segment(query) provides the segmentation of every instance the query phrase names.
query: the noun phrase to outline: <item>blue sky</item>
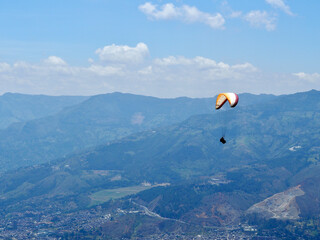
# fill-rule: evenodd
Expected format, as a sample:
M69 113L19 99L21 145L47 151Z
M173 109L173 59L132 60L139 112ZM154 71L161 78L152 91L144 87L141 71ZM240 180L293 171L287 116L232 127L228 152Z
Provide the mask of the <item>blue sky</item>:
M320 37L319 18L320 0L303 1L299 0L175 0L167 1L157 0L151 1L129 0L28 0L5 0L0 2L0 93L11 92L57 95L90 95L117 91L164 97L188 96L193 97L208 97L222 91L281 94L320 88Z

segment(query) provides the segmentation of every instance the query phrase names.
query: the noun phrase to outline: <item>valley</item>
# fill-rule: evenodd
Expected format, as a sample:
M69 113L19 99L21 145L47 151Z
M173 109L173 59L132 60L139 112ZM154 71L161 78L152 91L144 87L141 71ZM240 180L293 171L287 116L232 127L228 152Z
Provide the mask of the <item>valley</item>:
M317 183L320 170L318 147L320 107L299 105L300 100L314 102L320 98L320 92L310 91L271 99L250 104L241 105L234 111L224 111L212 114L197 114L189 116L185 120L167 125L161 123L156 127L139 131L57 159L31 166L22 167L4 172L0 176L0 204L5 207L1 210L2 222L0 236L7 237L23 232L33 237L42 236L49 238L79 236L90 238L100 237L142 239L165 239L174 236L182 236L186 239L191 239L200 235L202 240L214 236L223 239L228 235L230 239L234 238L253 239L260 237L275 239L300 239L296 236L313 238L314 234L310 229L317 229L319 225L315 221L311 226L309 222L320 214L320 189ZM222 146L219 142L220 129L223 124L229 129L226 136L228 143ZM221 121L220 113L224 119L229 119L227 123Z

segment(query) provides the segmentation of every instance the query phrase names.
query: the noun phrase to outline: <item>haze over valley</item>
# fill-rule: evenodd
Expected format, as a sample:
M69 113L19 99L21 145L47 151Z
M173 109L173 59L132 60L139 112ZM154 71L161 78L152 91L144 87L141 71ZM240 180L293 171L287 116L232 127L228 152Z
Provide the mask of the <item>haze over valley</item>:
M286 0L165 0L47 0L1 1L0 17L0 239L46 239L50 240L77 239L187 240L204 239L232 240L280 239L305 240L320 239L320 61L319 0L300 1Z
M84 237L104 236L139 238L186 233L186 237L202 232L210 236L212 227L220 229L221 237L229 228L238 236L252 237L256 235L279 237L284 236L297 237L296 232L289 229L298 223L304 236L312 236L308 229L302 227L309 221L313 221L320 215L318 178L319 144L319 109L317 104L304 104L319 101L320 91L312 91L280 96L241 94L238 108L214 111L214 98L195 99L189 98L164 99L117 93L87 97L54 113L37 113L42 117L27 121L20 120L1 130L2 142L2 173L0 183L2 212L2 236L37 236L39 232L37 225L42 223L44 236L71 236L79 234ZM71 229L67 222L61 223L63 218L80 215L86 220L77 223ZM285 230L267 227L273 220L280 221ZM227 128L226 134L227 144L223 145L219 142L222 128ZM106 229L113 228L116 222L120 224L115 232ZM249 234L246 226L252 226L255 230ZM51 105L62 99L52 98ZM39 96L24 95L30 100ZM27 104L23 111L30 111ZM190 232L183 230L192 226ZM137 220L141 224L135 228ZM127 231L120 226L128 226ZM23 95L12 95L19 98Z

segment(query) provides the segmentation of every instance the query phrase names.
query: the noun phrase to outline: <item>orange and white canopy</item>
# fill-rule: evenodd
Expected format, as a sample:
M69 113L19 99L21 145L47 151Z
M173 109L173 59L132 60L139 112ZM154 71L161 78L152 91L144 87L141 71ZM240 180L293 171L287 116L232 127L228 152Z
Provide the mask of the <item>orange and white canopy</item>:
M228 100L230 107L235 107L237 105L239 98L237 94L233 93L220 93L217 98L216 101L216 110L220 109L225 103Z

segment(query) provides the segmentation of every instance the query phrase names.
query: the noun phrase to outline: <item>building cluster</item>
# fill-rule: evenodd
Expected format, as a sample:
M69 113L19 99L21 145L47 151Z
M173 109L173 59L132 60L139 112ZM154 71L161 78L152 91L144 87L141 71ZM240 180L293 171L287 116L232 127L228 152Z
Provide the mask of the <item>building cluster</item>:
M45 211L27 211L22 213L18 212L12 213L0 218L0 239L9 239L13 238L20 239L58 239L64 236L69 235L75 232L84 231L86 232L93 231L107 221L110 221L111 215L106 215L98 208L71 213L63 214L59 211L55 213L49 213Z
M111 211L107 211L100 206L79 211L71 211L68 213L63 213L61 210L53 211L54 205L49 208L40 210L29 210L4 214L0 218L0 239L67 239L78 238L84 235L92 233L93 234L104 224L113 220L118 218L117 217L130 214L140 214L148 215L144 209L136 209L126 210L119 208L115 208ZM226 239L249 240L259 239L256 228L246 225L245 225L227 229L212 229L200 235L192 236L180 232L168 234L159 234L138 239L163 240L169 239L172 240L176 239L195 240L204 240L215 239L222 240ZM266 236L262 239L277 239L275 238Z

